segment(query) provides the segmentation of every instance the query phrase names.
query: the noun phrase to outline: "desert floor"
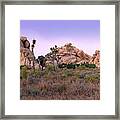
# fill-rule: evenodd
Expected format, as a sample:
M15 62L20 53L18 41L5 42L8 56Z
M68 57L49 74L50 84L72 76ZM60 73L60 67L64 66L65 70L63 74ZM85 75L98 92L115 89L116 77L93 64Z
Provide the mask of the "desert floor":
M21 78L20 79L20 99L23 100L99 100L100 98L100 69L98 68L94 68L78 67L74 69L60 68L59 68L55 70L53 66L48 66L45 68L46 69L42 71L38 69L34 70L29 70L26 68L22 68L20 71Z

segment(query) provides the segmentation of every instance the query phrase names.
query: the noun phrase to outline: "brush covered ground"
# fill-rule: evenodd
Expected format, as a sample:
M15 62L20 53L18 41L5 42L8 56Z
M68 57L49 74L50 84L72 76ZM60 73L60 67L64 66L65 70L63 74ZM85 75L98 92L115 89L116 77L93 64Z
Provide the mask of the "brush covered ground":
M56 68L58 69L54 70L54 66L50 65L49 65L44 69L46 70L41 71L40 69L30 70L25 66L20 69L20 99L23 100L99 100L100 98L100 69L98 68L89 68L84 66L80 66L74 69L60 68Z

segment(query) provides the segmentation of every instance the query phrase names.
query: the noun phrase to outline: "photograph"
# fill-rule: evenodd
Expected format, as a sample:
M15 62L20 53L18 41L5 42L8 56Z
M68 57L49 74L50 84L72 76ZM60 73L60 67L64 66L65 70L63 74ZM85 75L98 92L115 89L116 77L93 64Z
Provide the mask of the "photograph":
M20 20L20 60L20 100L100 100L100 20Z

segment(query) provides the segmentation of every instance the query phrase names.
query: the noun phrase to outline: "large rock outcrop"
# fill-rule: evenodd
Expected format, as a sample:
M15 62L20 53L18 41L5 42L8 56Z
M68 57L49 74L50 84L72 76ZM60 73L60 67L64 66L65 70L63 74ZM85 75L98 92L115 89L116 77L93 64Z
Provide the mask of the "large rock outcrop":
M59 59L58 58L58 63L61 64L63 63L68 64L72 63L77 64L82 64L86 63L91 64L95 64L97 68L98 67L99 69L100 65L100 51L98 50L95 51L95 55L94 53L93 56L91 56L84 52L84 51L77 48L70 43L68 43L61 47L58 47L58 51L56 55ZM52 56L51 58L52 54L51 52L47 54L46 57L47 61L45 62L48 64L52 64L53 58L52 60Z
M89 62L91 58L91 56L83 52L85 51L81 50L80 50L74 46L70 43L67 43L69 44L65 44L64 46L58 48L58 53L56 54L58 57L59 58L58 63L60 64L64 63L67 64L74 63L78 64L85 63L89 63ZM47 63L51 63L51 59L52 60L50 56L51 53L50 53L46 55L47 59Z
M31 53L30 47L30 43L27 39L27 37L20 37L20 65L25 65L30 68L32 68L34 65L35 57L33 53L32 51Z
M74 46L73 47L71 43L69 43L65 45L64 46L60 48L59 47L58 54L60 58L59 62L62 63L67 63L65 64L74 63L78 64L83 63L89 63L89 59L90 61L91 56L83 52L85 51L81 50L80 50Z

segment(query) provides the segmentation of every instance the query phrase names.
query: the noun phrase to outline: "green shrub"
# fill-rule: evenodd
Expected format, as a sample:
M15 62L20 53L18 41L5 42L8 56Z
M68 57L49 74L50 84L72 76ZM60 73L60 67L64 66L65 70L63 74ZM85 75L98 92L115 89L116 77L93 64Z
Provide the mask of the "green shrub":
M94 64L89 64L89 68L96 68L96 65Z
M87 67L83 64L82 64L78 67L81 69L79 70L84 69Z
M85 64L85 67L89 67L91 65L89 64Z
M32 74L36 77L40 77L41 73L40 69L36 69L32 71Z
M67 69L75 69L75 64L67 64Z
M58 68L64 68L68 65L64 63L62 64L58 64Z
M96 68L96 65L94 64L81 64L80 67L85 68L85 67L88 68Z
M80 65L81 64L76 64L76 67L79 67Z
M54 71L54 65L50 64L52 65L48 65L45 69L46 73L53 71Z
M27 66L24 66L20 67L20 77L23 81L23 79L26 80L28 76L29 73L27 69Z

